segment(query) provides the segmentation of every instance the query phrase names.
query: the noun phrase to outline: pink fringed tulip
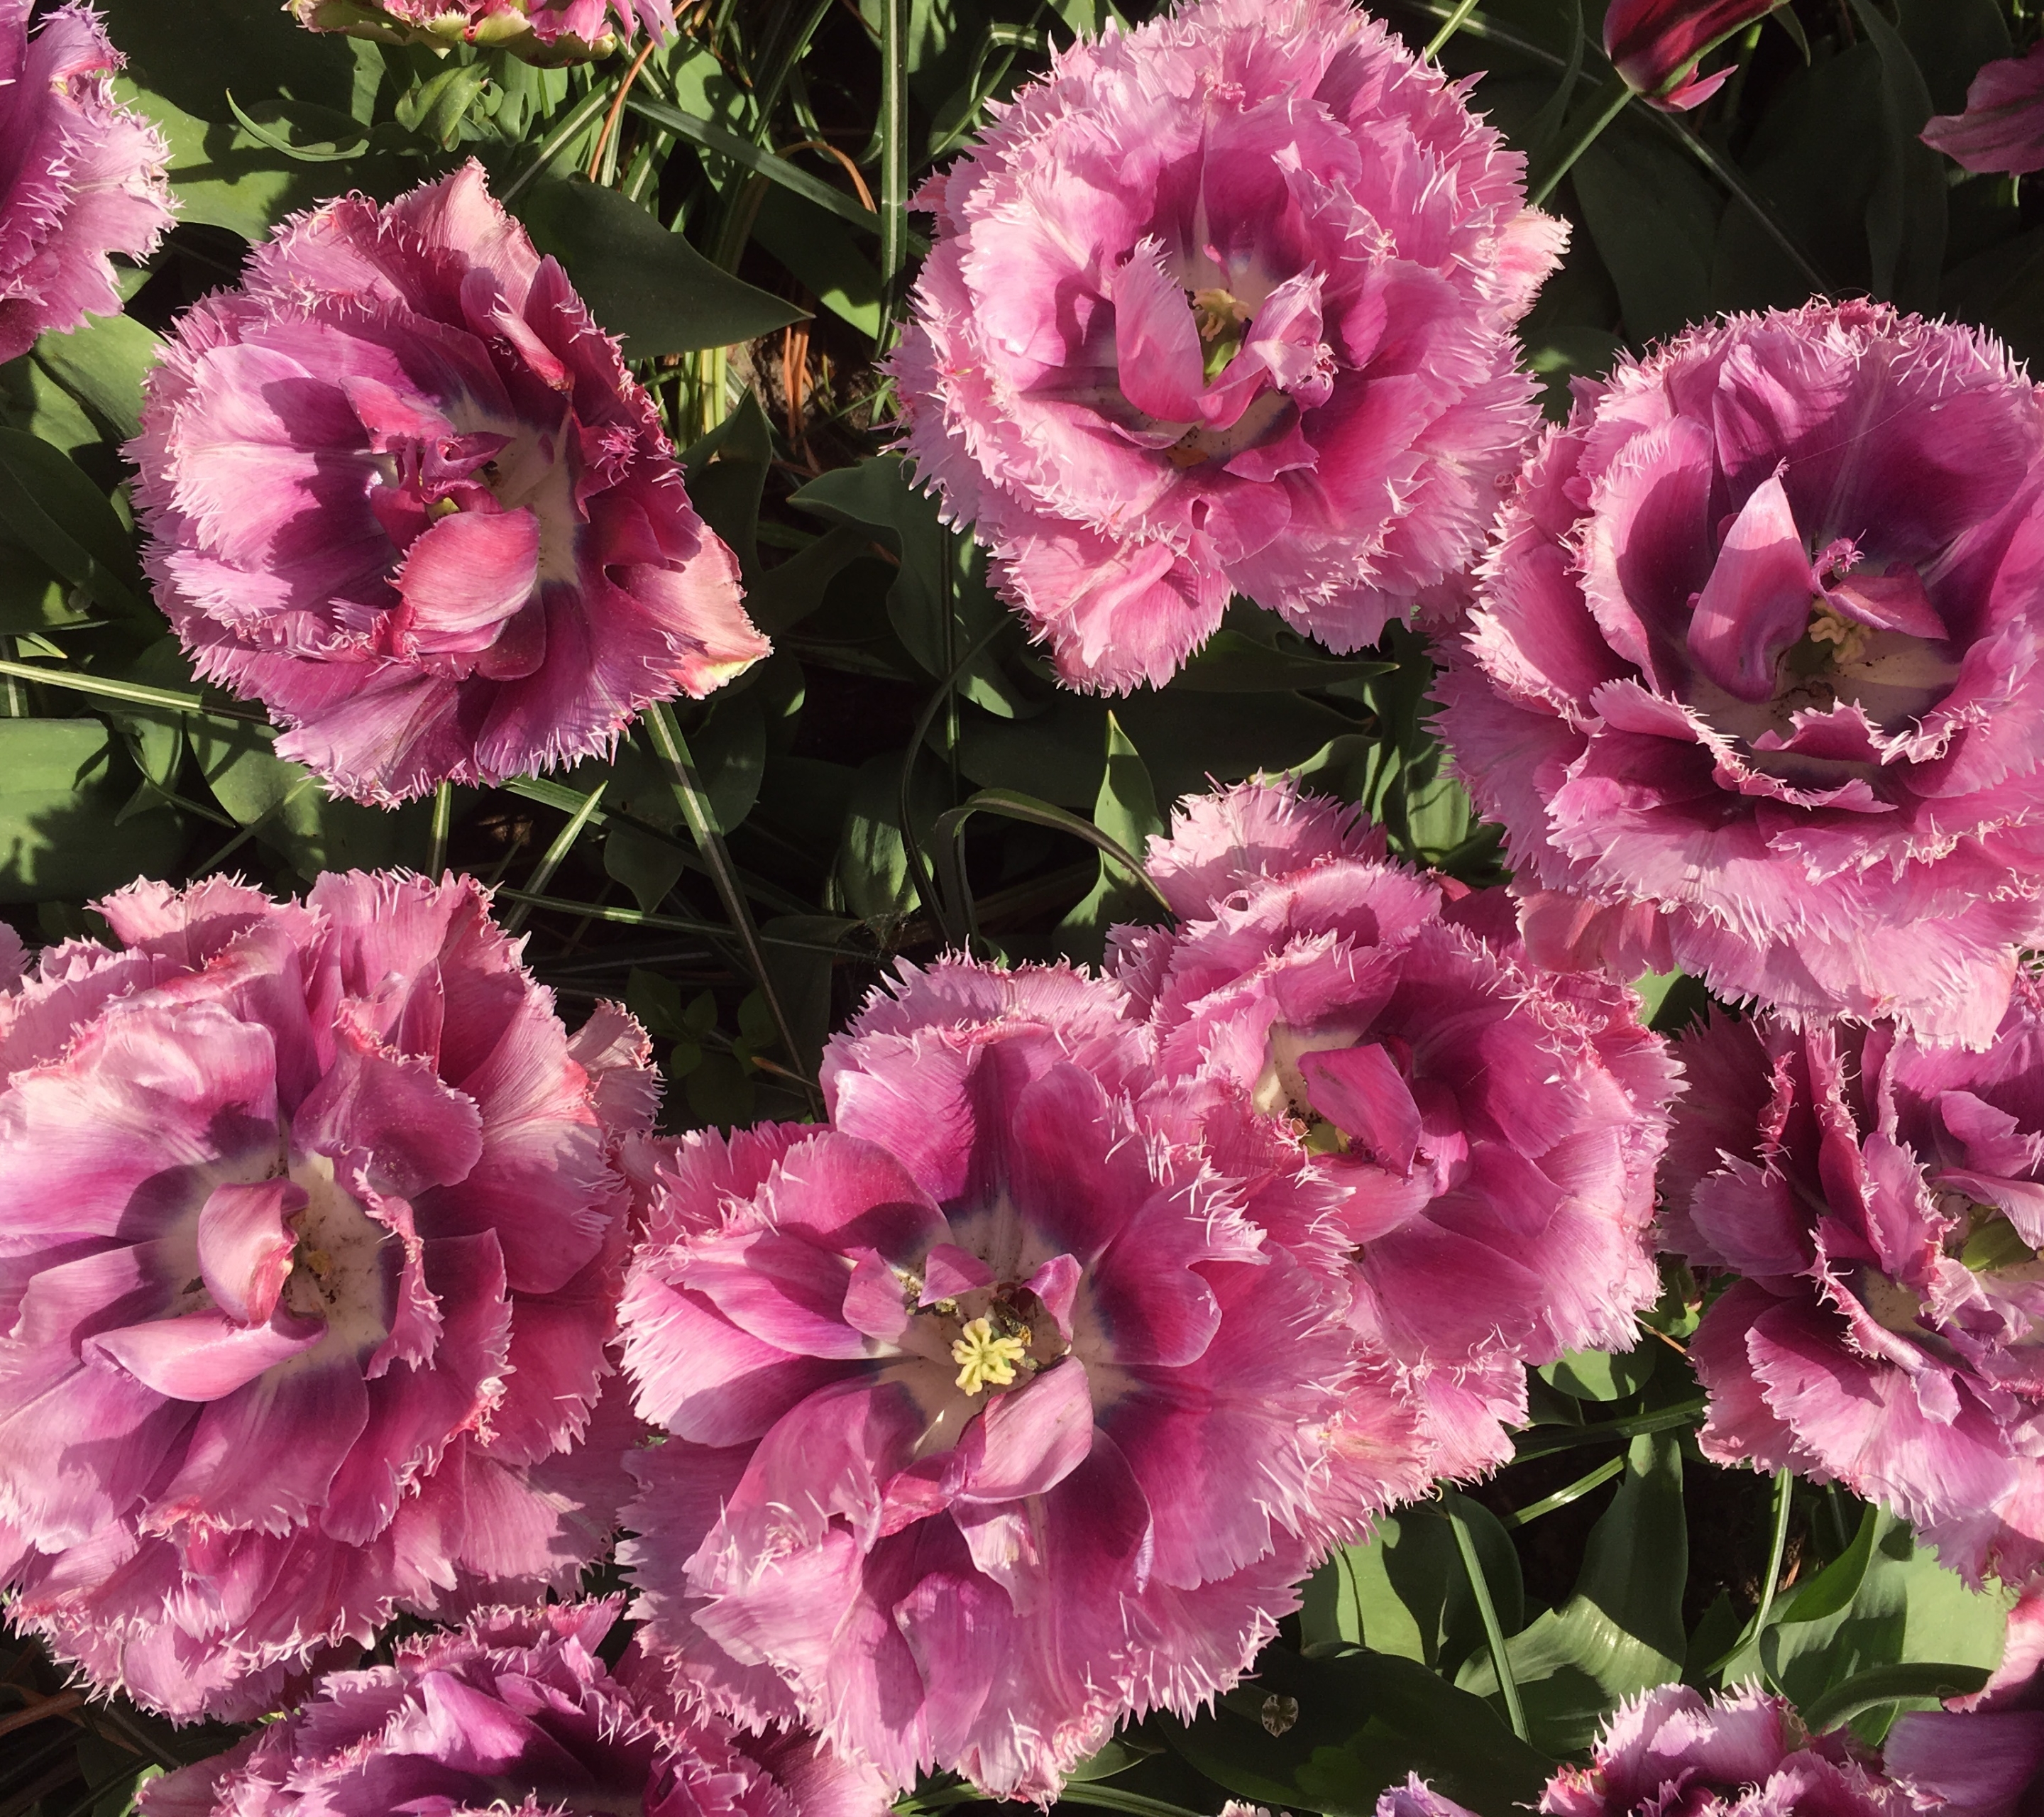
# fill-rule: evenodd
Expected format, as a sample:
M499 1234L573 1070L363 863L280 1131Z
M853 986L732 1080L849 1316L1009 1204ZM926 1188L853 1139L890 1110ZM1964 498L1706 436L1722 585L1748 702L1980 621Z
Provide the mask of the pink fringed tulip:
M993 555L993 574L1074 686L1119 691L1166 679L1218 625L1232 590L1340 651L1363 647L1466 564L1536 420L1510 331L1558 258L1565 229L1524 206L1522 158L1469 114L1459 90L1343 0L1200 0L1170 15L1073 47L1001 113L978 147L920 193L939 231L916 291L916 320L895 359L909 453Z
M167 147L152 122L114 102L112 77L124 64L95 13L82 0L49 10L33 38L28 33L33 0L0 0L0 362L24 355L44 332L74 330L90 314L117 314L122 303L110 254L145 259L171 222Z
M243 287L203 300L182 318L149 388L134 456L156 596L203 676L262 701L289 731L275 747L355 799L389 805L446 782L493 783L607 750L631 716L651 702L716 689L768 650L741 609L735 558L694 513L655 408L567 282L490 197L474 163L384 208L353 196L290 219L252 254Z
M1916 1806L1846 1731L1811 1737L1791 1704L1748 1688L1712 1699L1687 1686L1671 1685L1645 1692L1616 1711L1594 1746L1589 1767L1563 1766L1549 1785L1539 1807L1544 1817L1639 1817L1677 1809L1690 1817L1915 1817Z
M1667 1245L1701 1264L1744 1276L1711 1305L1689 1350L1710 1404L1700 1442L1712 1458L1842 1481L1866 1499L1889 1504L1936 1545L1942 1561L1975 1582L1988 1572L2018 1584L2044 1569L2044 1376L2037 1362L2044 1318L2036 1251L2044 1246L2044 990L2025 974L1988 1051L1923 1048L1881 1025L1792 1031L1772 1016L1748 1024L1717 1018L1680 1043L1693 1094L1678 1120L1665 1181Z
M1730 66L1705 77L1696 73L1700 60L1721 43L1773 12L1785 0L1612 0L1604 17L1604 52L1628 88L1666 110L1688 110L1708 99L1729 77Z
M0 1239L0 1577L16 1588L9 1613L90 1678L174 1716L259 1715L303 1672L368 1642L394 1611L456 1612L485 1588L568 1588L611 1531L632 1429L615 1394L598 1407L626 1235L619 1140L649 1126L655 1091L641 1031L606 1005L571 1039L470 880L354 873L323 877L301 905L218 880L180 891L142 882L98 905L120 944L56 947L0 1012L0 1185L10 1208Z
M1919 135L1923 142L1953 159L1968 171L2023 175L2044 169L2044 45L2037 45L2023 56L1989 62L1980 69L1968 89L1965 109L1961 114L1932 117Z
M1217 1140L1202 1150L1171 1139L1131 1100L1147 1082L1147 1043L1112 989L1068 970L1013 973L950 962L878 999L825 1056L832 1127L785 1125L685 1138L663 1174L624 1301L624 1360L642 1413L669 1435L630 1461L643 1486L623 1556L641 1588L642 1635L692 1695L741 1723L806 1723L901 1785L932 1765L960 1771L993 1796L1051 1800L1063 1774L1128 1715L1162 1706L1185 1715L1239 1678L1331 1538L1356 1534L1392 1495L1420 1492L1408 1416L1392 1385L1356 1357L1338 1276L1304 1236L1326 1216L1326 1188L1236 1131L1250 1173Z
M715 1718L675 1710L640 1671L613 1674L597 1652L618 1617L614 1600L478 1611L460 1629L401 1641L391 1665L327 1675L306 1705L222 1754L144 1785L138 1802L146 1817L386 1817L396 1812L643 1813L643 1817L885 1817L886 1795L876 1780L791 1737L748 1746Z
M297 21L310 29L443 50L458 43L506 50L529 62L555 65L607 56L632 40L640 24L656 40L663 43L674 30L673 0L288 0Z
M1251 1109L1292 1131L1344 1195L1333 1217L1350 1262L1356 1327L1410 1372L1426 1409L1435 1476L1466 1476L1510 1456L1505 1424L1524 1419L1524 1362L1546 1363L1573 1348L1629 1349L1658 1283L1646 1234L1677 1076L1662 1041L1642 1028L1631 993L1584 977L1545 978L1527 962L1498 892L1452 900L1443 885L1383 860L1381 840L1348 809L1258 780L1179 805L1170 836L1151 840L1147 864L1181 925L1117 931L1109 962L1155 1035L1160 1074L1177 1082L1189 1111Z
M1549 432L1504 512L1465 651L1442 682L1441 731L1482 811L1505 826L1534 958L1550 966L1604 965L1621 978L1677 966L1727 997L1761 1000L1794 1018L1889 1016L1919 1037L1984 1043L2001 1020L2019 948L2044 933L2044 412L2036 389L1981 334L1855 302L1735 318L1695 330L1579 392L1569 424Z

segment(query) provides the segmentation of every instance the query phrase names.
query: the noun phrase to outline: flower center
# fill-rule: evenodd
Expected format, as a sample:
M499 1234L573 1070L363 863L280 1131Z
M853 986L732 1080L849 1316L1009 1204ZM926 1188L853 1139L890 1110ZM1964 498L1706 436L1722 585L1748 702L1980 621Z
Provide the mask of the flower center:
M328 1346L364 1351L381 1344L389 1335L390 1299L384 1253L393 1234L336 1182L332 1159L314 1154L299 1159L290 1168L290 1177L308 1195L308 1204L290 1221L297 1239L281 1297L292 1313L326 1323Z
M1025 1360L1034 1336L1027 1325L1012 1333L997 1330L989 1316L981 1316L966 1323L951 1346L951 1359L961 1366L955 1380L957 1387L968 1395L977 1395L989 1386L1007 1388L1015 1382L1017 1366Z
M1204 345L1204 376L1211 384L1239 351L1254 311L1224 287L1213 286L1191 291L1193 310L1200 339Z

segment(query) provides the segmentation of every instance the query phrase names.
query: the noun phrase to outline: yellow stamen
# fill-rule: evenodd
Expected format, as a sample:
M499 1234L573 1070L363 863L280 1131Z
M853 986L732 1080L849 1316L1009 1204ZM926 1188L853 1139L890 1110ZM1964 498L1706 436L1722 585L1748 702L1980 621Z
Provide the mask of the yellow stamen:
M1827 605L1819 605L1812 614L1807 634L1813 643L1836 645L1832 659L1839 664L1857 661L1865 652L1868 636L1865 628L1840 615Z
M458 501L451 497L443 497L430 503L426 509L428 517L436 519L458 513L461 508Z
M1028 1335L997 1336L989 1318L982 1316L969 1321L951 1346L952 1359L961 1366L955 1385L969 1395L978 1394L987 1385L1005 1387L1014 1383L1016 1366L1025 1356L1030 1342Z

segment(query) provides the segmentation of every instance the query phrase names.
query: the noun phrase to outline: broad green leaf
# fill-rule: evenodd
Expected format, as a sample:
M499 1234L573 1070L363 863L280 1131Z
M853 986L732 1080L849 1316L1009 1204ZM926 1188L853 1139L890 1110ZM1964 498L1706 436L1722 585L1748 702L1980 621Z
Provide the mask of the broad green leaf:
M764 198L754 224L752 236L816 297L820 304L870 338L879 332L881 280L877 268L836 215L783 188L774 187Z
M1908 1525L1884 1511L1869 1508L1851 1548L1799 1594L1758 1638L1758 1646L1726 1665L1726 1684L1757 1676L1761 1666L1800 1708L1808 1708L1857 1676L1876 1668L1927 1662L1992 1669L2000 1659L2012 1592L1976 1592L1916 1544Z
M1588 228L1619 292L1627 335L1636 346L1669 335L1711 313L1712 251L1725 202L1694 159L1650 122L1620 117L1575 164L1570 177Z
M1288 692L1363 679L1387 672L1390 666L1372 661L1328 658L1307 651L1290 651L1260 643L1238 631L1224 629L1215 633L1185 663L1169 684L1174 688L1198 693Z
M0 428L0 523L8 537L29 548L48 567L85 592L109 615L160 623L143 597L129 532L105 495L78 465L43 440L18 430Z
M328 797L317 778L302 766L278 757L259 730L193 716L186 729L197 762L221 809L305 878L326 870L381 867L422 862L427 844L432 803L421 801L395 810L384 810Z
M982 559L970 537L950 532L939 522L937 498L913 486L902 459L889 454L826 473L793 494L790 502L835 521L862 524L899 555L901 566L887 597L889 620L904 646L932 677L942 678L962 655L1004 620L1007 609L984 583ZM997 715L1011 717L1017 707L1012 690L989 655L982 655L965 670L958 683L960 696Z
M1879 55L1883 138L1879 143L1879 174L1865 212L1873 293L1908 308L1927 308L1935 303L1948 227L1944 159L1917 136L1932 113L1930 94L1914 57L1886 16L1869 0L1852 0L1856 19Z
M870 759L859 768L848 805L835 871L844 912L862 920L889 922L912 912L919 905L899 823L901 756L891 753ZM919 755L912 775L916 829L927 856L935 820L948 804L948 778L928 755Z
M140 875L164 876L176 866L185 843L182 821L169 812L146 813L121 823L119 816L133 788L133 772L116 755L109 728L96 716L75 719L0 719L0 901L11 904L93 897L120 887Z
M229 119L225 98L230 89L246 103L280 95L345 113L350 112L356 96L358 60L352 42L345 37L310 33L301 27L275 0L184 0L168 8L153 0L103 0L110 34L129 60L128 75L191 114L214 121Z
M159 336L133 318L124 315L90 318L78 328L67 333L46 332L33 349L33 359L87 409L115 441L125 441L139 432L143 382L153 367L162 343Z
M1978 1692L1991 1676L1987 1667L1942 1661L1927 1661L1872 1667L1853 1676L1812 1703L1801 1712L1812 1731L1819 1733L1869 1712L1904 1702L1933 1708L1947 1697Z
M105 448L107 430L29 354L0 366L0 424L29 433L70 457L89 459Z
M616 191L576 178L540 177L519 196L513 206L541 250L559 258L600 326L624 340L627 355L634 359L744 342L805 317L806 312L723 271L645 209Z
M1149 1726L1167 1745L1232 1796L1278 1807L1329 1813L1331 1817L1369 1817L1382 1792L1417 1771L1435 1790L1485 1817L1519 1817L1519 1807L1538 1798L1552 1764L1513 1735L1487 1704L1454 1688L1419 1663L1354 1648L1303 1658L1275 1643L1258 1657L1255 1680L1223 1697L1213 1713L1188 1724L1161 1714ZM1289 1699L1297 1709L1293 1722L1274 1734L1265 1716L1273 1698Z
M1559 1391L1578 1399L1608 1402L1627 1398L1636 1393L1653 1374L1662 1346L1656 1340L1640 1343L1631 1351L1614 1354L1596 1351L1573 1351L1538 1370L1541 1377Z
M748 390L736 409L682 455L691 501L701 516L737 555L748 587L759 570L756 532L760 501L773 456L772 432L755 394Z
M756 626L770 636L778 635L801 622L822 605L829 582L851 562L869 551L870 537L862 528L842 523L767 570L746 592L743 606Z
M1679 1680L1688 1643L1680 1609L1688 1557L1679 1446L1671 1436L1654 1434L1631 1441L1626 1474L1612 1504L1592 1531L1573 1596L1558 1609L1546 1611L1508 1642L1508 1651L1535 1741L1556 1754L1586 1746L1614 1704L1641 1691ZM1497 1695L1496 1674L1485 1650L1472 1653L1456 1677L1460 1687L1486 1698Z
M2007 17L1996 0L1900 0L1896 10L1900 36L1921 71L1933 110L1944 114L1962 111L1970 83L1984 63L2011 56L2011 44Z
M798 1047L794 1064L808 1076L814 1077L832 1021L833 961L826 953L773 943L776 937L823 944L841 941L858 924L840 916L780 916L763 922L761 930L768 966Z
M1140 859L1150 837L1165 830L1150 777L1141 758L1111 712L1107 715L1107 763L1093 818L1097 829L1132 855ZM1064 917L1057 932L1073 956L1097 962L1103 951L1106 930L1112 924L1155 915L1155 906L1120 868L1103 854L1097 859L1097 878L1089 894Z

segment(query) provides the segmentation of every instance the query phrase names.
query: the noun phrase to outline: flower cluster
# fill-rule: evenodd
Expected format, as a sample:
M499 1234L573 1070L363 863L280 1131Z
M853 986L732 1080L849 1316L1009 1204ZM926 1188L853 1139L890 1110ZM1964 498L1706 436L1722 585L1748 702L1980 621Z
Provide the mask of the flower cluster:
M505 50L531 63L555 65L607 56L634 39L640 25L657 40L664 41L674 30L673 0L287 0L291 13L300 24L313 30L339 32L399 44L416 44L442 51L457 43Z
M1354 1323L1412 1373L1425 1411L1436 1477L1466 1476L1509 1457L1505 1423L1524 1419L1524 1363L1546 1364L1570 1349L1629 1349L1659 1285L1646 1237L1677 1075L1662 1041L1642 1028L1630 993L1585 976L1544 978L1527 962L1503 893L1460 893L1384 859L1381 837L1335 803L1261 780L1181 805L1170 838L1151 841L1147 868L1181 921L1174 929L1122 929L1111 966L1153 1031L1159 1070L1193 1114L1262 1114L1293 1128L1343 1195L1331 1222L1350 1258Z
M252 255L244 283L190 310L151 380L134 456L156 596L202 676L261 701L289 731L275 747L355 799L390 805L447 782L494 782L607 750L629 717L651 702L713 690L768 651L741 607L736 558L693 511L656 410L551 258L541 258L471 164L385 207L345 197L288 221Z
M1669 1686L1632 1699L1616 1711L1598 1738L1588 1766L1563 1765L1545 1788L1539 1807L1543 1817L1650 1817L1674 1811L1691 1817L2015 1817L2044 1762L2044 1726L2012 1730L1995 1715L1909 1715L1899 1720L1878 1754L1842 1729L1812 1736L1791 1704L1750 1688L1710 1700L1686 1686ZM1375 1817L1473 1817L1463 1807L1415 1779L1381 1799Z
M0 363L18 358L45 332L75 330L90 314L115 314L121 300L110 254L146 259L171 221L165 171L170 153L160 132L148 119L114 100L112 80L124 63L91 7L80 0L47 11L33 36L29 30L33 0L0 0Z
M1074 686L1119 691L1166 679L1217 626L1232 590L1339 650L1357 649L1455 578L1476 548L1535 417L1509 332L1559 256L1564 229L1524 205L1522 157L1471 117L1455 87L1344 0L1200 0L1132 31L1076 44L1017 95L975 148L921 192L939 232L916 289L916 321L893 361L907 424L905 447L993 554L993 574Z
M0 1355L0 1572L15 1588L10 1614L92 1677L175 1716L260 1715L304 1672L368 1642L394 1611L457 1611L482 1586L566 1588L606 1542L621 1496L628 1416L603 1392L629 1197L617 1146L650 1124L655 1090L637 1025L606 1007L571 1039L469 882L355 873L325 876L301 903L216 880L181 892L144 882L97 905L118 943L52 947L0 1008L0 1176L10 1211L0 1251L10 1318Z

